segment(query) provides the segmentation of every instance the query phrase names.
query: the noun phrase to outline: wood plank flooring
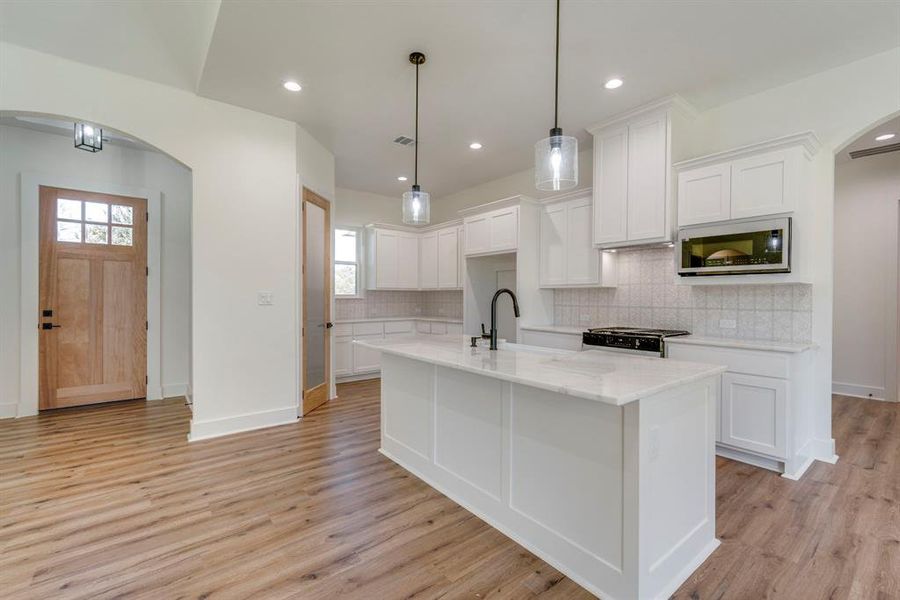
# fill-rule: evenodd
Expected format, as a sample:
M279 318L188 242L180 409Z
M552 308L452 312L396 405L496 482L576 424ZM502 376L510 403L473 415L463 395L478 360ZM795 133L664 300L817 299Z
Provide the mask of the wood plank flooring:
M377 453L379 429L378 380L340 385L339 398L309 415L300 423L191 444L186 441L190 413L180 400L122 403L64 410L15 421L0 421L0 598L89 598L208 599L221 598L366 598L588 598L592 597L561 574ZM835 429L841 461L836 465L816 464L801 482L792 482L765 471L721 459L718 466L718 533L723 544L674 597L696 599L817 598L900 599L900 405L835 398Z

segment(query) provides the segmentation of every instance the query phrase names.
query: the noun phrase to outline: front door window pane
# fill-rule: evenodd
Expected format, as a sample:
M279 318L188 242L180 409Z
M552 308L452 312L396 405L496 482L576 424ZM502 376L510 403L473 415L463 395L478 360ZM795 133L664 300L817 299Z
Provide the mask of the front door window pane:
M62 242L72 242L79 243L81 242L82 234L81 223L72 222L58 221L57 224L57 241Z
M108 244L108 229L106 225L85 224L85 242L93 244Z
M129 225L133 224L133 208L129 206L113 205L112 208L112 223L116 224Z
M79 201L59 198L57 201L57 218L60 219L76 220L80 221L82 218L81 207L82 203Z
M113 226L111 229L112 244L120 246L133 246L132 228L126 227Z
M101 223L108 223L108 213L109 205L103 203L85 202L85 220L90 222Z

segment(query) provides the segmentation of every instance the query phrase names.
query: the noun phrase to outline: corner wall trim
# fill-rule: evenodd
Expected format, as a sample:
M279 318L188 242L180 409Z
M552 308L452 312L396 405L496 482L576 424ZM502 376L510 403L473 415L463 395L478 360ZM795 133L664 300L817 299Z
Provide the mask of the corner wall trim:
M262 412L248 413L207 421L191 420L188 442L192 442L243 432L275 426L288 424L297 422L297 406L291 406Z

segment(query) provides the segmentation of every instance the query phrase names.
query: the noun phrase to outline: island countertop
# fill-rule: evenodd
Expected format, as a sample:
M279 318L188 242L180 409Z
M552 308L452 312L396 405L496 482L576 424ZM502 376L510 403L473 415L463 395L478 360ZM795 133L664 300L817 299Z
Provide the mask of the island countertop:
M385 339L355 340L355 344L386 353L563 394L620 406L660 392L722 373L727 369L723 366L595 350L578 352L508 345L502 346L500 350L492 351L485 347L471 348L467 337L454 335L434 336L424 337L401 337Z

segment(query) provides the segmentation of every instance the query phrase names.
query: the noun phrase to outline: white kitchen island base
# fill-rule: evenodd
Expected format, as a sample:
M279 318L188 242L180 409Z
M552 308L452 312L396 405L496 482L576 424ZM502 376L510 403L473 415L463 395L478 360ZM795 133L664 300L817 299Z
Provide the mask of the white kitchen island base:
M591 592L607 600L626 600L669 597L719 544L715 537L715 462L716 405L720 376L718 371L620 405L561 393L418 358L382 351L381 428L383 454L534 553Z

